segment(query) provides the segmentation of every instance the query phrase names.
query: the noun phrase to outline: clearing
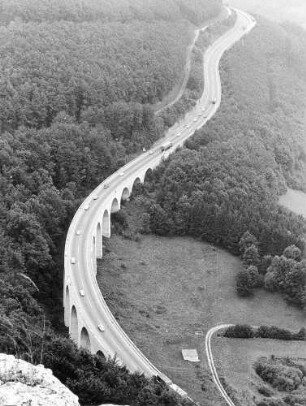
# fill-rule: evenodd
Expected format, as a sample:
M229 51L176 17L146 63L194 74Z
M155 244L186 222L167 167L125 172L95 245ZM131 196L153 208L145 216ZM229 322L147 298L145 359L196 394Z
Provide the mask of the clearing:
M235 275L242 266L239 259L225 251L189 237L159 237L152 235L141 235L139 241L133 241L114 234L110 240L103 239L106 246L104 258L98 262L98 283L109 307L125 331L151 361L177 384L187 391L192 398L204 405L216 405L216 399L221 399L212 383L206 360L204 340L206 332L213 326L222 323L247 323L255 325L267 324L296 330L305 325L305 316L301 311L287 305L279 295L257 291L253 298L241 299L236 295L235 284ZM182 348L197 348L201 362L194 364L182 361L181 352ZM133 211L133 203L129 203L128 211ZM230 365L232 361L228 360L224 365ZM204 334L196 336L195 331ZM213 346L213 354L216 350ZM236 369L240 371L241 366Z
M295 190L288 188L287 193L279 197L279 204L285 207L295 213L304 216L306 219L306 193L303 192L298 190Z
M253 368L254 363L260 357L268 357L272 355L278 357L306 358L306 342L296 341L286 342L286 341L266 339L238 339L218 337L213 337L213 353L219 376L224 376L227 382L234 390L239 392L239 399L243 398L243 405L248 406L255 405L252 399L254 395L257 401L263 397L256 391L256 387L261 380L256 374ZM251 393L251 397L244 397L248 389Z

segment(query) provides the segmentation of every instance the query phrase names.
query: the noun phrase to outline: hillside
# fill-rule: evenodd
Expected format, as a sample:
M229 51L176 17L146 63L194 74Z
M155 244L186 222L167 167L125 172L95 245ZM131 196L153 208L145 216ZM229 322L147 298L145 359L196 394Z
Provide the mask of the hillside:
M305 40L298 28L291 25L280 26L259 18L257 27L225 56L221 62L223 97L220 110L207 126L186 142L186 146L170 156L147 180L145 184L135 187L132 199L113 219L113 231L121 233L105 243L105 254L100 264L98 279L101 290L118 321L149 358L204 405L222 403L211 384L207 368L203 334L215 324L235 321L300 328L305 324L305 308L306 262L300 259L305 240L306 224L303 219L278 206L278 199L289 184L297 188L305 188L305 155L303 151L305 131L305 105L306 97L305 68L297 50ZM277 276L287 290L274 288L283 294L271 295L267 286L246 298L238 297L236 289L236 277L253 259L256 263L255 274L263 286L265 276ZM239 379L250 367L242 353L234 365L229 345L223 352L217 349L221 365L223 355L227 357L225 365L226 377ZM197 348L201 362L195 366L182 362L181 348ZM249 248L250 239L254 243L251 251L240 260L219 247L238 255L242 251L243 241ZM255 235L241 240L242 236L248 229ZM261 350L266 356L271 347L266 348L261 344ZM277 259L285 265L276 270ZM295 262L292 253L298 254Z
M300 30L297 37L292 25L281 27L260 18L255 30L226 55L221 64L223 89L223 99L220 110L210 122L191 139L186 142L186 147L174 154L156 170L155 175L143 192L151 231L159 235L191 235L221 246L238 255L241 251L240 239L247 230L254 236L254 265L250 258L246 262L257 267L263 276L269 266L266 256L281 256L286 247L295 245L304 251L306 224L302 218L278 206L278 197L286 191L286 186L304 190L306 186L305 133L305 104L306 98L305 63L298 50L305 39ZM294 281L305 292L305 264L301 263L297 273L301 279ZM301 297L295 302L301 306Z
M149 1L144 8L142 3L129 0L114 2L104 1L10 1L3 0L1 4L0 55L0 146L0 259L0 306L1 310L0 351L16 355L35 364L42 363L52 369L55 375L79 396L81 402L99 403L109 401L131 404L144 402L148 392L160 403L164 397L171 397L175 405L182 402L159 383L129 374L126 369L78 350L67 337L67 332L62 323L63 311L61 306L63 261L62 254L65 235L74 212L87 194L135 153L152 144L164 131L163 120L154 116L152 104L162 99L175 85L185 65L187 48L196 25L219 13L221 2L217 0L195 1L185 0ZM111 383L106 377L112 373Z

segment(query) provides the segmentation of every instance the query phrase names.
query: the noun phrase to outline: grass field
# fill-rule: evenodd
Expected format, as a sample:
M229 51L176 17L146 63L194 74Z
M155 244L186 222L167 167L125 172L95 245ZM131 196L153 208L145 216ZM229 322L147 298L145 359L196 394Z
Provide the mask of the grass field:
M298 214L303 215L306 219L306 193L288 188L286 194L282 195L279 200L279 204Z
M225 251L191 238L163 238L150 235L141 237L139 242L124 239L115 234L106 244L106 252L98 267L98 282L109 306L123 328L149 359L176 383L188 392L192 397L203 405L216 405L217 393L211 380L206 361L204 343L205 334L209 328L220 323L276 324L277 326L296 330L305 325L306 317L302 312L287 305L280 296L267 294L263 291L257 291L254 297L247 299L238 299L235 289L235 276L241 265L239 259ZM197 365L182 361L181 352L182 348L197 348L201 362ZM236 358L230 359L228 351L224 365L231 365ZM195 335L195 331L203 331L203 336Z
M256 384L259 380L254 371L252 366L259 357L265 356L269 357L273 354L276 357L306 358L306 343L298 341L288 342L278 340L260 339L232 339L220 337L214 337L213 342L213 352L219 375L224 376L227 382L232 387L242 393L248 389L251 393L251 399L254 395L258 401L262 397L256 389ZM244 400L243 406L253 405L255 403Z

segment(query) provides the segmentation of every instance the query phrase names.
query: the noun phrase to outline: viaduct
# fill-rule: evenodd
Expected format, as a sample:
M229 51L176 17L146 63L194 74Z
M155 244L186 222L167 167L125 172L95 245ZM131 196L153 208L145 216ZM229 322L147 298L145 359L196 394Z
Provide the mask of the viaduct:
M97 284L96 275L96 261L103 256L102 244L104 238L111 238L111 214L120 210L121 202L129 198L135 185L139 182L144 182L147 173L157 167L161 161L177 148L199 128L203 126L215 113L221 102L221 85L218 70L219 62L222 54L244 35L250 31L256 24L254 18L243 12L236 9L237 19L235 25L208 48L204 56L204 76L205 88L203 94L194 109L188 113L181 122L175 124L167 133L166 138L158 141L150 151L145 152L113 174L95 189L84 201L78 209L70 225L65 243L64 265L65 269L63 299L65 324L69 329L70 336L79 347L84 347L92 353L107 357L116 357L119 363L126 365L130 371L141 371L147 376L158 375L179 392L181 391L147 359L129 338L119 325L110 311ZM172 146L165 152L161 152L161 147L167 140L172 142Z

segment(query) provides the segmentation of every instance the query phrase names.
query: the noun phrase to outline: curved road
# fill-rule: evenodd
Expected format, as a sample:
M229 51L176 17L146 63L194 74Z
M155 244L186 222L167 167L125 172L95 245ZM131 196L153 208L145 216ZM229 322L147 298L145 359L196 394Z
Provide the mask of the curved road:
M205 340L205 349L208 362L213 378L214 382L216 385L219 391L226 402L229 406L235 406L235 405L227 394L221 383L216 370L213 358L211 347L211 339L214 333L221 329L227 328L233 326L233 324L223 324L214 327L209 330L206 335Z
M65 265L64 294L65 315L70 313L71 304L76 306L78 325L86 327L93 345L92 352L100 349L107 354L117 354L119 361L123 363L132 371L142 371L146 376L159 375L174 388L180 390L150 362L133 343L121 328L113 316L105 302L96 281L96 260L93 256L93 250L92 243L98 221L102 218L101 203L109 201L116 190L129 183L142 169L156 167L161 159L160 147L166 139L172 142L173 146L165 155L172 152L193 134L195 130L203 126L216 112L221 102L221 84L218 70L219 62L223 53L256 25L255 20L246 13L237 10L237 21L234 27L221 37L211 46L206 51L204 57L204 71L205 89L195 108L187 114L181 122L175 124L167 133L167 137L158 141L151 150L141 155L116 172L94 190L85 200L76 212L68 231L65 248ZM69 302L65 296L66 286L69 287ZM106 328L102 333L97 327L100 323ZM85 296L83 297L79 294L80 290L84 290ZM102 188L106 182L110 186L106 189ZM70 314L66 320L70 324ZM70 325L70 334L74 326ZM71 259L75 257L75 264Z
M202 27L194 31L194 35L193 39L191 43L187 49L187 53L186 62L184 70L184 77L181 85L176 96L170 102L163 106L163 102L158 102L156 106L155 115L160 113L174 104L181 98L185 90L189 78L191 66L191 62L192 52L200 34L204 32L209 26L213 25L219 21L221 21L231 15L231 9L226 6L219 16L211 19L209 23ZM163 107L157 107L161 105Z

